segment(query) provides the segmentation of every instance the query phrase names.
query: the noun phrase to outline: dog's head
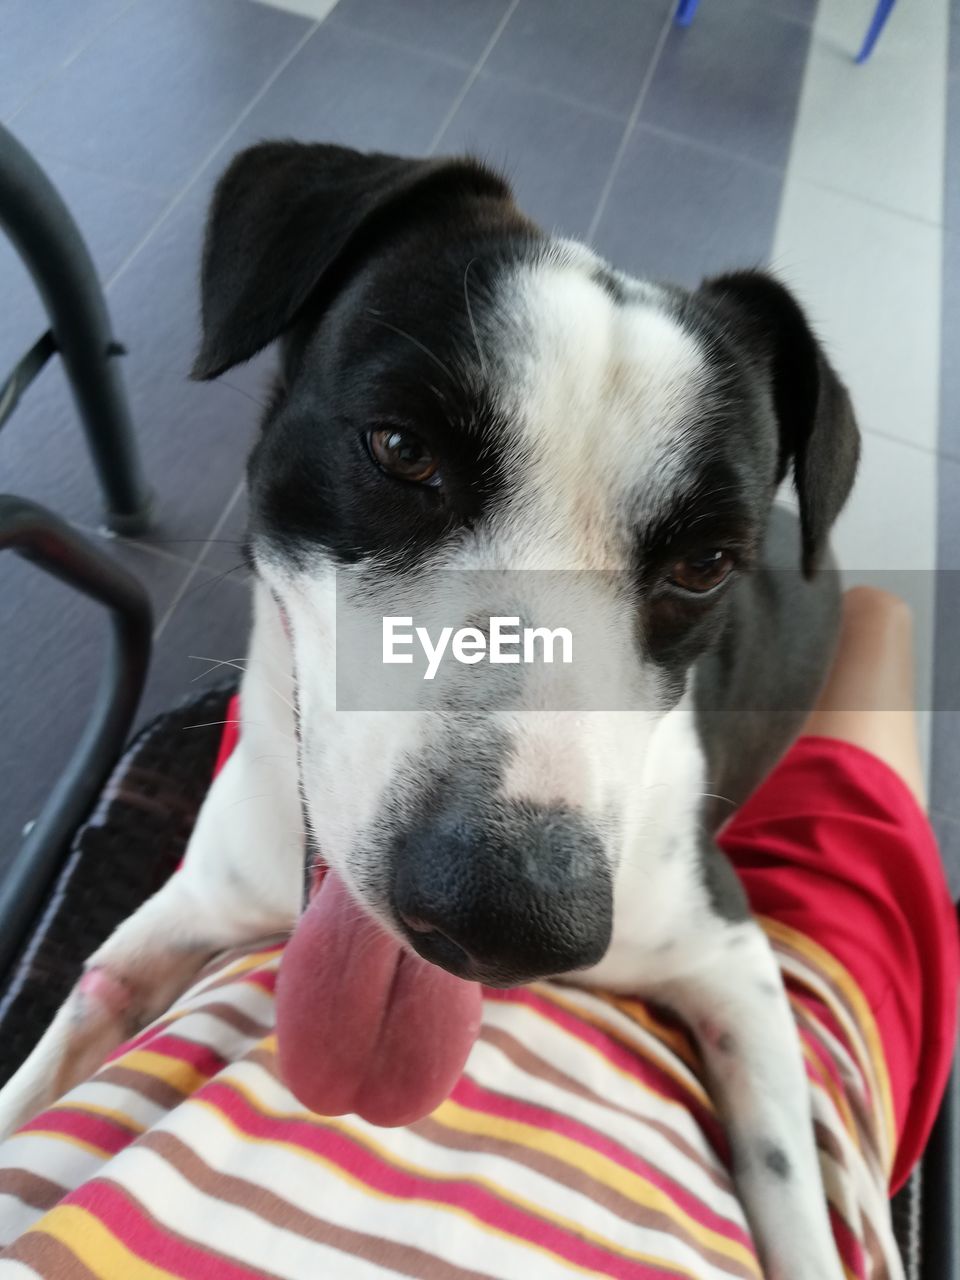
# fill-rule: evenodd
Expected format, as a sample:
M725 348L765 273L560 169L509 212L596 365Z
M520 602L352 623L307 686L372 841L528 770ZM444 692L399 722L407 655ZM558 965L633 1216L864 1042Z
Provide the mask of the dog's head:
M812 575L852 481L859 446L848 399L791 295L767 275L749 271L708 280L694 293L626 278L580 245L544 234L520 214L503 179L470 159L413 160L286 142L264 144L238 155L218 186L209 220L202 272L203 341L194 376L212 379L279 338L282 373L249 467L252 560L288 619L295 664L303 792L318 848L362 903L426 957L462 975L509 982L592 965L607 949L618 867L642 851L644 800L680 766L660 732L697 659L719 637L735 580L754 562L777 486L792 469L802 526L802 571ZM454 677L432 711L338 711L334 664L338 570L350 585L338 598L368 609L393 588L408 586L431 617L441 613L431 583L477 573L448 623L483 625L493 613L536 618L538 583L558 571L576 576L578 616L592 618L606 677L635 710L598 709L570 675L567 705L544 710L525 671L494 685ZM516 576L504 597L491 584L501 572Z

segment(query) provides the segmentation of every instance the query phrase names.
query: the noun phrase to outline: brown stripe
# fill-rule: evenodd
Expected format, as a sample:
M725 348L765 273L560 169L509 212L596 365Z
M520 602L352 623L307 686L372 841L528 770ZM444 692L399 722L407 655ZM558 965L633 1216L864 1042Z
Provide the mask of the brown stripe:
M180 1105L188 1095L165 1080L130 1067L122 1066L122 1060L103 1068L96 1077L97 1081L113 1085L131 1091L169 1111Z
M867 1216L865 1212L861 1212L860 1219L863 1247L871 1263L868 1273L872 1280L890 1280L891 1274L888 1264L888 1258L876 1233L873 1223Z
M666 1124L638 1113L598 1093L539 1057L504 1030L484 1025L481 1029L480 1039L496 1046L512 1063L532 1076L544 1080L588 1101L601 1105L606 1109L639 1121L659 1134L686 1157L696 1164L718 1189L730 1192L730 1177L724 1172L718 1171L698 1150Z
M193 1150L172 1134L155 1132L148 1135L142 1143L164 1159L199 1191L220 1201L238 1206L278 1227L384 1268L422 1280L491 1280L489 1274L454 1266L434 1255L413 1247L350 1229L324 1220L304 1211L260 1185L211 1169Z
M54 1206L68 1194L69 1189L58 1184L52 1180L22 1168L9 1167L0 1169L0 1193L9 1195L20 1200L24 1204L41 1212L45 1212Z
M815 1141L818 1149L830 1157L843 1171L847 1173L847 1163L845 1154L834 1132L820 1121L814 1120Z
M461 1133L429 1117L412 1127L416 1133L435 1144L452 1149L497 1156L526 1167L570 1190L582 1195L626 1222L685 1242L697 1256L726 1273L749 1280L756 1280L757 1270L709 1247L687 1232L676 1219L649 1206L643 1205L595 1179L584 1171L546 1153L490 1136Z
M279 1073L277 1062L277 1056L274 1050L265 1048L261 1042L242 1056L241 1061L254 1064L260 1066L280 1084L286 1087Z
M5 1260L16 1261L30 1267L46 1280L101 1280L77 1258L73 1252L59 1241L48 1235L41 1229L25 1233L8 1249L0 1254Z
M815 1042L825 1059L833 1064L841 1078L840 1090L852 1114L856 1130L851 1136L861 1148L861 1152L870 1168L882 1170L883 1164L880 1151L879 1135L880 1116L870 1109L867 1092L856 1057L846 1046L857 1071L857 1079L853 1081L846 1080L841 1067L824 1038L824 1029L811 1011L800 1004L792 1004L791 1008L796 1020L803 1024L803 1029ZM831 1086L836 1087L836 1081L829 1075ZM825 1097L831 1098L829 1090L824 1089ZM827 1067L821 1069L827 1074Z
M191 1012L205 1014L215 1018L239 1033L255 1040L260 1040L274 1031L272 1022L259 1022L228 1001L215 1001L198 1007Z

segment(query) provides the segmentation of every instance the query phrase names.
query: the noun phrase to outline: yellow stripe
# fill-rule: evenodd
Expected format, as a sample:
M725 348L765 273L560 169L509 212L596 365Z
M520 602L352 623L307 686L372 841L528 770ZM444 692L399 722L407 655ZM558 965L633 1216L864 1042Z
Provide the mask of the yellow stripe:
M115 1280L119 1276L125 1280L170 1280L176 1274L145 1261L122 1244L98 1218L79 1206L62 1204L51 1211L30 1231L48 1235L70 1250L87 1269L104 1280Z
M447 1127L467 1134L493 1137L546 1154L573 1168L587 1172L595 1181L614 1190L629 1200L661 1213L673 1221L690 1236L706 1247L748 1267L756 1266L754 1256L738 1242L720 1234L693 1218L655 1185L586 1145L566 1136L531 1125L468 1109L447 1099L431 1118ZM352 1134L366 1144L366 1134ZM392 1162L396 1157L384 1156Z
M885 1130L885 1162L888 1175L892 1167L896 1142L896 1126L890 1082L882 1043L872 1011L862 991L848 970L832 955L806 935L768 917L761 917L760 922L768 936L774 941L779 940L806 957L813 968L820 971L841 993L853 1012L858 1031L865 1041L866 1053L861 1064L871 1082L873 1095L879 1100L882 1120ZM824 992L824 998L840 1023L847 1026L851 1018L833 993Z
M676 1263L648 1254L630 1250L589 1231L579 1222L570 1222L538 1205L505 1195L502 1189L485 1178L464 1173L446 1175L386 1156L375 1141L351 1128L347 1122L328 1117L313 1117L299 1109L285 1111L272 1108L234 1078L227 1085L244 1097L255 1111L270 1119L308 1120L318 1128L335 1128L373 1150L388 1165L433 1182L441 1182L455 1179L483 1189L529 1214L531 1218L545 1220L597 1245L612 1256L659 1267L687 1280L698 1280L697 1275ZM469 1220L480 1229L541 1253L579 1273L594 1276L597 1272L581 1266L543 1245L516 1235L479 1218L469 1209L435 1200L426 1195L411 1196L381 1191L351 1174L335 1161L295 1142L274 1137L264 1138L249 1134L213 1103L199 1096L193 1100L194 1105L204 1106L244 1142L289 1150L300 1157L322 1166L341 1180L373 1198L395 1202L416 1203Z
M196 987L199 993L207 983L215 982L220 983L225 979L234 978L272 960L278 964L282 953L277 952L274 946L242 957L202 980L203 986Z
M209 1077L196 1069L189 1063L180 1059L147 1049L136 1049L116 1060L112 1065L121 1065L127 1068L161 1080L184 1094L191 1094L208 1082Z
M700 1063L686 1032L670 1025L654 1016L646 1005L640 1000L626 996L594 992L593 994L620 1011L633 1022L639 1025L658 1041L664 1044L694 1072L699 1068Z
M33 1129L28 1126L18 1131L17 1136L28 1136L32 1139L44 1139L66 1144L102 1159L112 1159L116 1153L101 1147L89 1141L64 1132L45 1129Z
M699 1082L680 1072L670 1063L661 1061L638 1044L631 1041L596 1015L592 1015L574 1002L565 1000L554 991L538 987L538 992L548 1002L557 1006L581 1020L587 1022L606 1033L668 1076L712 1115L716 1115L716 1106ZM606 1067L644 1092L656 1098L660 1106L684 1109L683 1104L674 1099L665 1097L652 1086L625 1069L619 1067L606 1056L601 1049L578 1037L574 1036L578 1044L601 1060ZM549 1021L543 1012L529 1005L523 1005L524 1010Z

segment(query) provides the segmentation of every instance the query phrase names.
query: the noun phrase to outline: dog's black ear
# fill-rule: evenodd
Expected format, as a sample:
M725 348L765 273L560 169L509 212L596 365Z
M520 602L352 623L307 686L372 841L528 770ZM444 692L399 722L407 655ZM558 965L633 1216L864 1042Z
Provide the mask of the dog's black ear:
M365 154L338 146L281 141L260 144L238 154L218 182L208 217L201 271L202 342L191 376L200 380L213 378L252 356L283 333L322 285L335 289L335 278L343 279L347 259L352 261L378 237L393 231L406 217L438 210L440 202L477 195L508 198L511 192L502 179L470 159L416 160L380 154Z
M767 372L780 431L779 483L791 462L800 511L803 571L807 577L815 571L832 525L841 510L853 484L859 458L860 438L848 392L830 365L799 304L781 284L765 273L745 270L706 281L701 290L724 309L734 326L733 336Z

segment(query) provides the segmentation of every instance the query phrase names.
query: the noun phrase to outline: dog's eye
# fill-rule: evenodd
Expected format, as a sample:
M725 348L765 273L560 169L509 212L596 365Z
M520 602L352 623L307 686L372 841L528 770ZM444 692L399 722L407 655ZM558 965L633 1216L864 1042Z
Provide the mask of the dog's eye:
M413 483L421 484L438 483L439 462L422 440L412 432L398 428L390 427L368 432L367 442L370 454L379 467L389 475Z
M668 579L673 585L691 593L703 594L711 591L720 585L729 575L734 565L734 559L729 553L721 549L709 549L697 555L682 558L673 563L668 574Z

